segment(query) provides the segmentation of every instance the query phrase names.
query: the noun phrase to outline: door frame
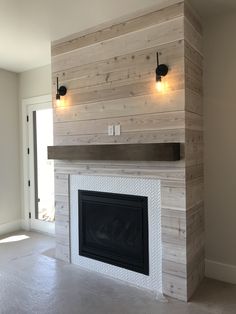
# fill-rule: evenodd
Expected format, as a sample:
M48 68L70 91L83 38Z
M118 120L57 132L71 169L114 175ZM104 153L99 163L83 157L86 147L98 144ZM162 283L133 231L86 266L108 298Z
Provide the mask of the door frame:
M22 134L22 180L23 182L21 191L22 197L22 227L27 230L36 230L35 223L31 224L31 220L29 216L31 204L31 194L34 187L34 180L31 180L30 187L28 184L30 177L30 162L28 152L29 144L29 132L28 134L29 121L27 117L29 108L34 106L37 107L41 105L42 109L50 105L52 107L52 95L44 95L36 97L24 99L22 101ZM42 231L40 232L48 233L54 235L55 233L55 222L50 228L46 227L44 229L45 223L40 221L39 224L41 229L36 231Z

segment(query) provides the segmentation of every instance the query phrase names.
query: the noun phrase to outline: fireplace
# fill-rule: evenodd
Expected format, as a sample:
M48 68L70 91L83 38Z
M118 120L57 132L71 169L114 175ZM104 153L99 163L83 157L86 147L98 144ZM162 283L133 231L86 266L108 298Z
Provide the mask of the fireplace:
M71 262L80 267L103 274L103 275L124 281L130 284L154 291L157 293L162 293L162 258L161 235L161 206L160 181L152 178L144 178L121 176L114 176L80 175L70 175L70 213L71 217L70 224Z
M148 275L149 271L148 240L148 206L147 197L142 196L102 192L79 190L78 195L79 205L78 203L79 215L79 254L83 256L131 270Z

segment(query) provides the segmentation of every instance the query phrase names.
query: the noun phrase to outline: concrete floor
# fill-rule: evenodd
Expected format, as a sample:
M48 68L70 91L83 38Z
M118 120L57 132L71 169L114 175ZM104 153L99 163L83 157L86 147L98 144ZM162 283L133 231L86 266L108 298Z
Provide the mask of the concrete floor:
M47 236L31 232L23 232L14 233L14 237L24 235L30 237L23 240L19 237L7 239L11 240L21 240L16 242L6 242L5 237L0 239L0 314L24 314L28 313L45 314L114 314L191 314L236 314L236 286L206 279L201 286L190 303L185 303L170 299L156 300L153 295L141 290L128 286L121 282L105 278L97 274L88 272L71 265L66 264L53 258L54 239Z

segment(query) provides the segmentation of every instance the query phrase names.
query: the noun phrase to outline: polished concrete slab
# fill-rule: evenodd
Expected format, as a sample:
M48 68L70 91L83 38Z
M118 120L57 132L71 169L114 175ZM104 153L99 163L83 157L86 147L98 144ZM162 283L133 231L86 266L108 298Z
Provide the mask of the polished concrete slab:
M33 232L21 232L0 238L0 314L55 314L153 314L236 314L236 286L207 279L206 278L190 303L185 303L164 298L158 299L153 295L145 291L128 286L125 283L106 278L100 275L83 270L75 266L66 264L54 258L54 249L55 243L53 238Z

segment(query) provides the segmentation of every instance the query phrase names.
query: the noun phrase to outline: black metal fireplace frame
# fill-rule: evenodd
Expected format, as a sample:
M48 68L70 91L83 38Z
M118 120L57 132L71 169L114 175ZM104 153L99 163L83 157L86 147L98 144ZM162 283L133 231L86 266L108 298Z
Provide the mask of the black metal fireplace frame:
M148 219L148 202L147 197L132 195L121 194L102 192L82 190L78 190L78 206L79 220L78 224L79 228L79 255L99 261L123 268L140 273L147 275L149 275L149 252ZM135 199L137 202L137 198L140 198L140 202L142 203L141 211L142 219L142 242L143 248L142 261L142 265L135 264L127 262L121 261L113 256L101 256L101 253L95 253L96 249L93 248L93 253L84 247L84 236L83 231L85 227L86 220L83 214L82 206L83 198L86 194L87 197L94 195L96 192L96 197L99 193L100 196L105 198L108 193L110 197L112 196L118 201L127 200L127 198L131 201Z

